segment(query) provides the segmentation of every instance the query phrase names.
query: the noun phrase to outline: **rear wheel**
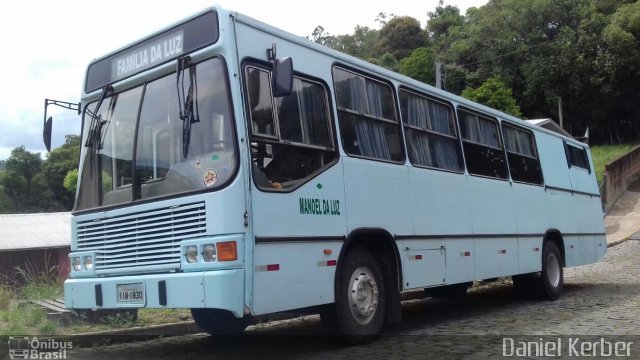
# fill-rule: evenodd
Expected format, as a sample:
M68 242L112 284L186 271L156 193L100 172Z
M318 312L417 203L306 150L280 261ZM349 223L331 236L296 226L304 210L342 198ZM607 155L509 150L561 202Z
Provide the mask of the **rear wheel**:
M541 298L552 300L556 300L561 296L563 289L563 270L562 259L560 251L555 243L551 241L546 241L543 246L542 259L542 273L537 285L539 294Z
M384 324L386 303L385 286L380 268L372 253L367 249L358 247L352 250L346 255L338 272L338 281L335 307L327 307L321 315L326 329L334 329L350 343L359 344L371 341L379 334Z
M191 310L192 316L196 324L201 330L210 334L211 335L238 335L243 333L244 329L248 326L250 322L248 318L236 318L233 314L228 311L217 309L212 309L192 308Z

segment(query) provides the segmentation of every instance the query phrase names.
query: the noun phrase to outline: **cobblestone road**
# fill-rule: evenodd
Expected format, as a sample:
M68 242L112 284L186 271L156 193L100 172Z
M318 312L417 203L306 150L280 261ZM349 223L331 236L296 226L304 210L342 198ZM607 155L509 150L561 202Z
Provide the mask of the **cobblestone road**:
M459 300L422 299L405 302L403 308L404 320L402 324L386 331L375 343L356 347L344 347L335 343L332 339L322 336L318 318L311 316L251 330L249 337L213 338L201 334L160 339L130 344L120 344L91 349L74 349L66 358L73 359L269 359L472 359L500 358L504 351L513 351L506 337L514 338L515 347L521 341L539 342L544 341L561 342L562 351L547 353L547 357L524 357L529 358L547 358L558 355L562 358L576 359L578 355L585 355L577 344L589 341L600 341L603 336L605 356L608 344L617 341L633 341L626 358L640 359L640 241L631 240L612 248L601 262L583 267L565 269L565 295L556 302L515 300L509 284L475 288L467 298ZM603 355L596 350L603 343L599 342L595 350L585 354ZM587 350L594 347L588 343Z

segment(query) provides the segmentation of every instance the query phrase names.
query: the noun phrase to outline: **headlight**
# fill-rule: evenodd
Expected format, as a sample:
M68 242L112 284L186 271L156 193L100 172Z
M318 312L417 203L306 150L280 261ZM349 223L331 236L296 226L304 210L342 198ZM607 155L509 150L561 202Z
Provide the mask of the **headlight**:
M84 257L84 268L89 271L92 270L93 266L93 261L92 256L88 256Z
M185 256L188 263L196 263L198 260L198 253L197 246L193 245L192 246L188 246L186 249Z
M203 251L203 257L205 262L212 262L216 260L216 248L214 244L208 244L204 246Z
M73 257L72 260L72 265L74 270L76 271L80 271L81 269L81 261L80 257Z

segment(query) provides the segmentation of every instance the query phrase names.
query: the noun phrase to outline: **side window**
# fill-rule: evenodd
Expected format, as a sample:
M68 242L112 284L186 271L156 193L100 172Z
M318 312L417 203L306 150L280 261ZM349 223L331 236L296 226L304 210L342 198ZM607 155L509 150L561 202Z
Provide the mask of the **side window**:
M337 156L334 143L326 88L319 83L295 76L292 95L274 99L271 92L270 71L253 66L245 66L245 72L251 127L252 167L253 177L257 186L265 190L284 190L294 188L331 163Z
M507 154L511 176L514 181L536 184L543 184L543 179L542 172L539 159L537 154L535 140L533 134L529 131L523 130L503 123L502 127L505 146Z
M394 105L393 89L388 85L379 81L339 68L333 68L333 75L339 113L339 122L343 146L346 152L353 155L398 162L402 160L402 150L400 133Z
M569 167L576 167L584 169L590 172L590 168L587 153L585 148L572 145L565 142L565 149Z
M459 142L455 126L455 121L452 107L444 103L409 92L401 90L400 95L401 112L406 132L407 144L410 161L415 165L442 169L459 172L464 170Z
M506 180L508 176L505 155L502 147L497 120L463 110L458 110L464 152L466 164L469 173L476 175L492 177Z

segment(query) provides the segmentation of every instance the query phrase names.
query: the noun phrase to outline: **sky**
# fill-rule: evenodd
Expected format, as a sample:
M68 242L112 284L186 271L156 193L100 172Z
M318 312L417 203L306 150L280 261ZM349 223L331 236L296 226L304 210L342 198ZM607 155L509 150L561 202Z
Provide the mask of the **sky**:
M212 1L196 0L162 1L154 0L111 0L102 2L85 0L20 0L3 3L0 19L0 78L3 83L0 93L0 161L8 158L12 149L21 145L31 152L39 152L45 157L46 152L42 139L45 98L75 103L79 102L86 69L91 60L100 57L215 4L247 15L300 36L310 36L316 26L321 25L330 35L351 34L356 25L379 28L375 20L380 12L402 16L411 16L419 20L424 28L428 18L427 13L437 8L438 0L383 0L351 1L325 0L316 6L304 1L225 0ZM76 112L49 105L48 115L53 117L52 149L62 145L66 134L80 134L80 117ZM468 7L485 5L488 0L445 0L444 5L456 5L464 15Z

